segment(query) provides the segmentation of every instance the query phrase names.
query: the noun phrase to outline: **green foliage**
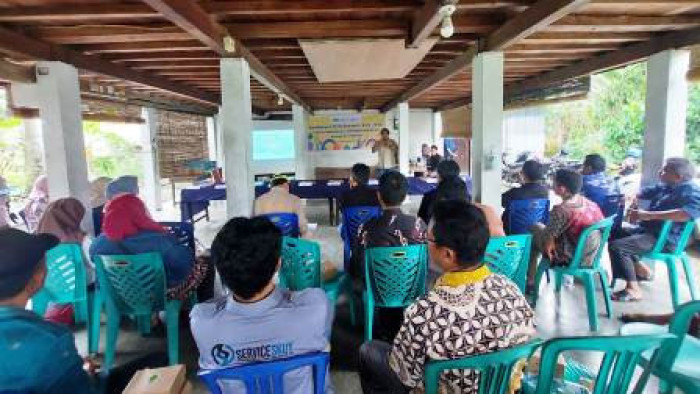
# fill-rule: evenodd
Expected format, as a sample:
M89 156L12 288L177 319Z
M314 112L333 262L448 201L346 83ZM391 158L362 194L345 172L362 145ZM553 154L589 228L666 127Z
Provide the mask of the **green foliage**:
M566 147L574 158L581 158L589 153L596 152L601 154L612 163L619 163L624 157L629 147L642 147L643 143L646 84L646 63L640 63L593 76L591 92L587 100L553 105L547 107L546 118L547 131L546 152L549 156ZM687 126L688 155L696 162L700 161L700 86L694 83L690 89L689 96Z

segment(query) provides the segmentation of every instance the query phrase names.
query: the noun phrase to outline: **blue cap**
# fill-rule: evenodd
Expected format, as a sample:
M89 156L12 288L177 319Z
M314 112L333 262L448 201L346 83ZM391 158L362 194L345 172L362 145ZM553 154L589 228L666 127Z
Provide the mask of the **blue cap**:
M106 189L106 198L111 201L116 195L125 193L137 195L139 193L138 182L138 178L135 176L128 175L126 176L122 176L116 179L109 183Z

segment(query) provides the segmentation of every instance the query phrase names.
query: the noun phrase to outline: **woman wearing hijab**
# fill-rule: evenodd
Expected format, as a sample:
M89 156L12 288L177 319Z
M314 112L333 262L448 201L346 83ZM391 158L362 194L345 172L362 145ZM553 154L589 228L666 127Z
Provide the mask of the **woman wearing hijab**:
M30 232L34 232L49 202L49 195L48 178L44 175L40 175L35 181L31 192L28 198L28 201L24 208L25 219Z
M48 205L37 226L35 232L51 234L57 237L62 244L77 244L83 249L88 237L81 227L81 222L86 213L86 209L80 201L74 198L62 198L53 202ZM57 305L55 304L50 306L46 313L46 319L50 321L58 323L71 324L73 320L73 309L71 304ZM83 253L83 260L86 269L88 284L94 283L94 267Z
M91 196L91 206L93 219L94 231L95 236L101 235L102 223L104 207L107 201L106 192L108 185L112 182L112 178L106 177L99 177L92 181L90 186Z
M94 240L90 248L90 255L92 259L99 255L113 255L138 254L156 252L161 254L164 265L168 290L168 296L172 299L183 299L200 285L207 275L208 269L208 263L203 259L195 259L193 251L187 247L179 244L175 238L166 233L165 229L151 218L143 202L133 194L127 193L119 196L105 204L102 234Z

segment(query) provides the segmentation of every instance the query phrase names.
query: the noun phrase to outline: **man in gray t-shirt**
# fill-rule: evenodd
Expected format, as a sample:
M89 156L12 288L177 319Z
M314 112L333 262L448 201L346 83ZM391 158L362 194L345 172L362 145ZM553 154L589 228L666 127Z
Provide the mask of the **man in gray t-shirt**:
M332 319L332 311L325 293L319 289L308 289L297 293L275 287L273 277L280 267L281 233L267 218L251 218L234 218L225 225L216 237L212 245L212 258L224 283L231 291L231 295L196 305L190 315L191 330L199 350L199 366L203 369L229 368L253 362L272 361L312 352L329 351L329 342ZM310 367L289 372L284 378L285 393L303 394L314 392ZM225 392L246 392L241 382L227 382ZM331 393L330 375L326 377L326 392Z

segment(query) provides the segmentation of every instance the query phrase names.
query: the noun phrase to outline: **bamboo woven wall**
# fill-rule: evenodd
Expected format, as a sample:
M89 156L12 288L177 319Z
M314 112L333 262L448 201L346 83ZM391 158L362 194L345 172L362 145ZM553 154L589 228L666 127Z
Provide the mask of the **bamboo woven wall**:
M193 179L202 173L191 170L186 167L187 162L208 157L206 118L202 116L159 110L157 117L157 124L158 146L161 178L189 178Z

